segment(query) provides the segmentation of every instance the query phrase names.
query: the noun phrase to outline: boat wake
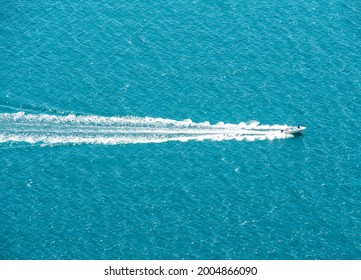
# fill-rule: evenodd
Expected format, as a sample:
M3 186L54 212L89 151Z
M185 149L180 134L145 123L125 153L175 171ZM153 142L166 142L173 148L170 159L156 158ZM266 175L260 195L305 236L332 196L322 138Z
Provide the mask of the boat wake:
M17 113L6 113L0 114L0 143L9 142L24 142L32 144L38 143L43 144L102 144L109 145L135 143L158 143L172 141L180 141L185 142L191 140L201 141L206 140L222 141L227 140L248 141L281 139L294 136L287 134L281 132L287 125L261 125L255 121L249 123L227 124L222 122L215 124L211 124L208 122L196 123L188 119L183 121L178 121L169 119L145 117L109 117L76 115L72 114L65 116L61 115L39 114L27 114L23 112Z

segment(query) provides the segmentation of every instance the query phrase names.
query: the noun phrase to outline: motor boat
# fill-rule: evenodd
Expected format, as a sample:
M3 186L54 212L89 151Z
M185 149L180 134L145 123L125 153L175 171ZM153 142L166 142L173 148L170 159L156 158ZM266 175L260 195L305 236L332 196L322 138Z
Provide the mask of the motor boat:
M307 127L299 126L288 126L284 129L280 131L283 133L290 134L298 134L303 132L306 128Z

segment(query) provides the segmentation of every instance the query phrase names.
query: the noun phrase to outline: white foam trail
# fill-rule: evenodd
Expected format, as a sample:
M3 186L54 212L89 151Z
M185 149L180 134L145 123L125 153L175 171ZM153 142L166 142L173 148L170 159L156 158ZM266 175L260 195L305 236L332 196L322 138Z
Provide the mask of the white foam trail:
M196 123L188 119L182 121L178 121L169 119L145 117L113 117L91 116L77 116L73 114L64 116L60 115L38 114L25 114L23 111L18 113L8 113L0 114L0 142L25 142L33 144L37 143L48 144L104 144L109 145L135 143L159 143L171 141L180 141L185 142L191 140L202 141L206 140L221 141L228 140L247 141L280 139L284 138L293 137L293 135L281 133L280 129L284 129L287 125L261 125L256 120L249 123L229 124L221 122L213 125L208 122Z

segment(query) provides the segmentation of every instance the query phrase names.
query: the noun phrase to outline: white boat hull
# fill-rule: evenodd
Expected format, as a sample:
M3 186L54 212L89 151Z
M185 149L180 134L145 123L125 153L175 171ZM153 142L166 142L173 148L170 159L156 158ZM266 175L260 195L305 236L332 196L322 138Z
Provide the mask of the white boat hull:
M302 133L306 128L307 127L303 127L299 126L301 127L289 127L283 130L280 131L284 133L287 134L295 134Z

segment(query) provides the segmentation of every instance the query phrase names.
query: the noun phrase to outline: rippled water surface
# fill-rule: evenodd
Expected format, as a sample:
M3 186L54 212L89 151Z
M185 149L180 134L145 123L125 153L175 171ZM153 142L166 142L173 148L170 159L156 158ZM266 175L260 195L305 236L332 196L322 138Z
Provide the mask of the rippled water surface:
M0 13L0 206L0 259L361 259L360 154L361 4L357 1L202 1L67 1L9 1L5 0ZM281 132L287 125L300 125L308 127L302 135L288 135Z

